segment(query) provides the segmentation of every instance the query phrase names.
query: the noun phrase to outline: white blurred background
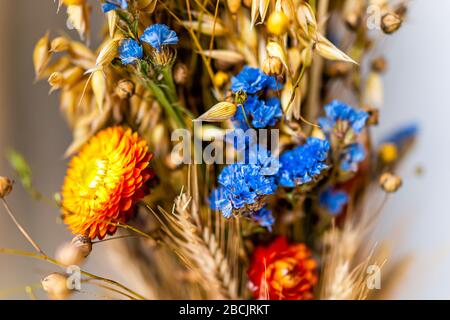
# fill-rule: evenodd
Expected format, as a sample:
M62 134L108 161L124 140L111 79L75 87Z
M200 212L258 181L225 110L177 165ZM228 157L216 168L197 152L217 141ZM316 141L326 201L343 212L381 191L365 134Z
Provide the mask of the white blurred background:
M420 138L416 146L399 171L404 180L404 186L389 202L386 206L376 235L381 239L391 240L393 247L392 257L395 262L411 257L406 273L391 297L401 299L450 299L450 206L445 202L450 201L450 132L447 128L450 116L450 60L447 55L450 50L450 0L413 0L407 22L397 33L384 39L381 51L390 64L385 76L385 105L381 111L380 126L374 130L375 138L406 122L418 120L421 128ZM70 134L58 111L57 95L47 96L48 86L45 82L35 84L31 56L34 44L47 30L64 30L65 14L55 15L56 7L53 1L19 0L0 0L0 144L0 175L13 176L3 154L7 147L13 147L25 155L32 167L37 187L49 196L59 189L64 175L66 162L62 156L70 140ZM63 239L71 239L64 226L56 223L58 212L42 204L30 200L21 187L16 185L15 191L8 199L19 219L48 253L52 254ZM23 286L38 283L42 276L56 270L49 265L26 258L0 255L0 298L26 298ZM32 249L17 230L0 207L0 247L16 248L28 250ZM104 250L95 250L86 265L86 270L125 282L130 281L111 269ZM415 172L418 166L424 167L424 174L418 177Z

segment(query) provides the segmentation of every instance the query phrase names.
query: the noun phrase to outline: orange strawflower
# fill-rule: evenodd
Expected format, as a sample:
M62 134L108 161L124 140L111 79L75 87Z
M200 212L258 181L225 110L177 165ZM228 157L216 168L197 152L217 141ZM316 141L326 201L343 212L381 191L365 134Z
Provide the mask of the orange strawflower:
M103 130L89 140L79 153L70 162L62 189L62 205L65 222L74 234L82 234L93 239L97 237L101 240L107 234L113 235L117 228L113 223L124 223L132 216L134 204L145 196L149 191L145 183L155 175L148 165L153 155L148 150L146 142L137 134L128 129L117 126Z
M267 247L259 246L255 248L248 271L248 275L250 282L250 288L253 294L254 298L260 299L279 300L309 300L314 298L313 289L317 282L316 261L312 258L311 253L305 244L300 243L290 245L284 237L280 236Z

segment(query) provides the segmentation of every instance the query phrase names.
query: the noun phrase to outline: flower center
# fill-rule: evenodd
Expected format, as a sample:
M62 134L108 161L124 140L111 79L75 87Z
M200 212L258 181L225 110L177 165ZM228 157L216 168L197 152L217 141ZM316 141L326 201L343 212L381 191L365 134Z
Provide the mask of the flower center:
M96 194L92 192L92 189L96 189L99 186L103 184L104 179L107 174L109 164L107 159L103 158L95 158L88 161L85 165L82 171L82 179L81 183L84 188L83 196L91 195Z

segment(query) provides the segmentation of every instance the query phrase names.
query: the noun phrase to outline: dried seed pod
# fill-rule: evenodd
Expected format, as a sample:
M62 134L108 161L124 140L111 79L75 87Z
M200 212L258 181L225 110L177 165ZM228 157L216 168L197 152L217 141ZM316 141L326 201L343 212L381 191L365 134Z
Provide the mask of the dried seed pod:
M0 176L0 198L3 198L13 191L13 184L14 182L8 178L3 176Z
M118 51L120 40L121 39L116 38L106 41L99 53L96 60L96 66L101 68L107 65L112 62L113 59L118 55Z
M173 75L175 83L178 84L182 85L186 84L188 76L188 69L186 65L182 63L177 63L174 68Z
M127 99L134 95L134 83L131 81L127 79L123 79L118 82L118 83L115 89L115 94L121 99Z
M287 16L281 11L275 11L270 14L270 15L267 21L267 28L268 32L274 35L279 36L283 35L288 31L289 27L289 20Z
M398 158L398 150L396 145L392 143L385 143L380 146L380 147L378 151L378 154L381 161L386 164L390 164L395 162Z
M56 90L61 88L64 84L64 77L62 73L60 72L53 72L48 79L48 82L51 87L50 93Z
M388 193L393 193L397 191L401 186L402 182L401 178L391 173L386 172L382 174L379 180L379 183L383 190Z
M96 70L92 75L91 85L95 98L97 105L100 110L103 110L104 101L106 94L106 81L104 73L100 70Z
M68 24L76 29L81 39L84 39L87 34L88 34L90 27L89 15L90 7L85 3L74 5L67 5Z
M65 37L57 37L51 41L50 47L50 51L56 53L65 51L69 49L70 45L70 41Z
M229 75L226 73L222 71L218 71L214 76L213 80L215 85L219 88L223 87L229 80Z
M384 57L379 57L375 59L372 62L371 66L373 71L375 71L381 73L385 72L385 71L387 67L387 63Z
M211 58L231 64L237 64L242 63L245 59L245 57L240 53L235 51L229 50L204 50L204 55Z
M65 243L58 248L55 255L57 260L67 266L75 265L79 265L83 263L85 258L82 251L77 247L72 244L73 243L67 242L69 243Z
M227 4L228 8L232 14L236 14L239 10L241 8L242 2L241 0L227 0Z
M282 74L283 70L283 64L279 58L277 57L268 57L264 62L262 66L262 69L265 74L272 76L279 76Z
M382 29L385 34L391 34L395 32L400 28L403 21L400 17L400 16L394 13L387 13L382 16L381 23L381 27Z
M314 47L316 50L323 58L328 59L334 61L343 61L352 63L357 64L354 60L340 50L338 48L322 35L318 34L317 38L317 42L315 43Z
M51 57L49 37L49 33L47 32L37 43L34 49L33 55L33 59L35 71L36 78L39 78L47 65Z
M80 249L82 253L85 258L88 257L92 250L92 242L90 238L86 236L82 235L78 235L74 237L71 242L74 246Z
M44 291L48 294L51 299L58 300L65 300L70 296L71 292L67 285L67 278L65 275L58 273L53 273L45 277L41 282Z
M113 38L117 28L117 24L119 20L119 18L115 10L113 10L106 13L108 24L109 34L111 38Z
M63 72L64 85L71 86L72 86L80 82L84 75L84 69L76 66L77 67L72 67L68 69Z
M373 126L378 125L379 121L379 108L367 107L363 109L368 113L369 117L367 121L367 125Z
M312 38L316 35L318 27L317 28L317 23L313 10L309 4L303 1L299 4L297 11L297 19L299 24L306 36L310 38Z
M287 54L285 50L279 43L272 41L270 41L267 45L266 47L269 57L274 57L278 58L284 67L290 72L288 63L288 59Z
M237 106L235 104L228 102L219 102L195 120L199 120L209 122L216 122L228 120L234 116L237 110Z

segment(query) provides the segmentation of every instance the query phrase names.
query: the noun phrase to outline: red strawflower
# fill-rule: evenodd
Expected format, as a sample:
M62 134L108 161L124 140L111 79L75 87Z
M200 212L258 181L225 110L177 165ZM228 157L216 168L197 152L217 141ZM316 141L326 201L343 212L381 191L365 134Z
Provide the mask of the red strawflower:
M316 261L311 257L311 252L306 245L301 243L289 245L285 237L280 236L276 239L267 247L261 246L255 247L249 268L247 272L250 282L250 287L254 298L260 299L279 300L310 300L314 298L313 292L314 286L317 282Z

